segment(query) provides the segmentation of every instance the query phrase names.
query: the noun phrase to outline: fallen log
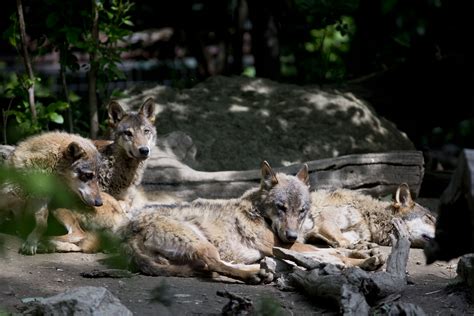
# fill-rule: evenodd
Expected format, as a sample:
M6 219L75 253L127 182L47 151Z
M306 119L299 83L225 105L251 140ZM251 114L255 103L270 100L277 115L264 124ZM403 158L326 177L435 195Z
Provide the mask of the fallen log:
M424 175L424 161L422 151L393 151L393 152L356 154L310 161L306 162L309 168L311 188L313 190L319 189L346 188L356 190L377 197L381 197L393 194L401 182L409 184L413 198L417 198ZM228 171L208 172L195 170L181 160L187 160L186 155L190 148L169 148L165 146L160 146L153 150L153 154L147 164L147 168L143 177L142 185L148 200L160 200L161 194L168 193L180 201L190 201L199 197L204 198L232 198L240 195L247 190L258 185L261 178L259 166L256 160L256 169L241 171ZM299 170L300 164L274 169L278 172L294 174ZM13 147L0 145L0 151L6 157Z
M376 309L378 302L392 295L401 293L407 284L406 271L410 246L408 231L402 222L398 219L394 219L394 224L397 231L397 238L392 236L392 250L387 260L386 271L368 272L356 267L342 269L338 269L329 264L321 268L315 268L311 270L306 270L296 269L289 275L298 287L303 289L305 293L313 298L332 303L332 305L337 307L346 315L351 315L368 314L367 312L372 306L372 310Z
M309 166L311 189L349 188L377 197L387 196L395 192L400 183L404 182L408 184L414 197L418 196L424 173L424 162L422 153L418 151L399 151L395 152L356 154L306 162ZM206 198L229 198L238 196L248 189L257 185L261 179L260 170L206 172L193 169L168 153L157 150L155 155L149 161L142 181L142 185L149 199L154 200L154 192L166 192L175 193L179 199L188 201L199 197ZM294 165L274 169L275 171L293 174L297 172L301 165ZM259 162L255 162L257 167Z

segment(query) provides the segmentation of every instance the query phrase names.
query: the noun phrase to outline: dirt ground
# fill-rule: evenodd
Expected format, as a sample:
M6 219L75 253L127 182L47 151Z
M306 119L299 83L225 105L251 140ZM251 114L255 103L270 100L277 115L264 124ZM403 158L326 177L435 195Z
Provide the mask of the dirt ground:
M248 285L189 278L151 277L136 275L130 278L107 278L91 279L80 276L80 272L86 272L96 269L106 268L102 260L111 255L101 253L97 254L82 254L78 253L60 254L40 254L33 256L24 256L16 253L22 241L14 236L2 234L4 249L0 261L0 309L13 314L20 313L27 307L27 301L39 297L47 297L77 286L103 286L110 290L126 306L136 315L218 315L229 300L216 295L217 291L227 290L236 294L251 298L257 309L270 315L306 315L337 314L337 311L321 302L314 301L297 292L282 292L273 285ZM457 259L447 263L441 261L427 267L424 263L424 256L421 249L411 249L408 270L412 282L401 295L400 301L417 304L423 308L427 315L459 315L474 314L474 305L471 304L465 291L458 288L451 290L447 286L455 282ZM161 302L150 301L153 291L157 287L161 288ZM386 255L391 250L388 246L381 248Z

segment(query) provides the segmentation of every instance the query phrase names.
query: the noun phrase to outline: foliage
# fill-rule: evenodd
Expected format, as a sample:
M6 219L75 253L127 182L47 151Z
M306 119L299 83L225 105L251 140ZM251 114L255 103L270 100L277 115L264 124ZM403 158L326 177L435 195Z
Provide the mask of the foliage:
M26 75L18 75L12 74L6 84L0 90L0 96L12 100L8 109L3 112L5 123L9 117L13 117L15 122L14 134L17 139L22 138L37 133L42 130L47 130L52 126L61 125L65 122L62 113L70 106L66 102L54 99L54 97L50 96L48 90L41 87L41 78L36 77L37 95L44 99L53 99L53 101L45 105L40 101L36 101L37 121L33 121L28 101L27 88L31 84Z
M271 297L264 297L257 300L255 310L255 315L264 316L276 316L283 315L285 314L281 306L278 301Z
M35 43L37 48L33 52L37 57L57 51L60 57L59 61L64 71L84 71L85 67L79 64L79 55L95 53L98 70L98 89L103 99L107 99L107 84L112 80L124 79L124 75L117 65L121 62L120 58L124 48L120 40L131 32L127 29L133 25L130 14L134 4L127 0L96 1L99 12L99 22L100 40L98 44L93 41L90 24L92 19L90 2L83 2L54 0L45 0L32 3L29 11L36 15L26 15L26 23L29 28L30 42ZM35 125L31 118L31 112L28 108L27 89L31 84L23 75L16 75L7 79L6 88L0 90L0 96L12 100L11 105L4 113L4 123L10 117L15 120L8 122L14 126L10 129L16 133L17 139L36 133L42 130L48 130L51 124L56 127L62 126L64 122L64 111L70 107L74 109L72 115L76 118L75 122L82 122L77 127L82 134L89 127L83 123L89 121L81 117L78 121L77 116L84 116L84 110L80 108L81 99L73 93L68 93L67 97L54 95L50 92L46 92L42 99L52 100L49 104L37 103L38 121ZM11 25L3 34L4 38L18 50L19 38L18 27L15 12L10 17ZM35 84L41 83L41 78L35 77ZM37 20L39 15L47 18Z

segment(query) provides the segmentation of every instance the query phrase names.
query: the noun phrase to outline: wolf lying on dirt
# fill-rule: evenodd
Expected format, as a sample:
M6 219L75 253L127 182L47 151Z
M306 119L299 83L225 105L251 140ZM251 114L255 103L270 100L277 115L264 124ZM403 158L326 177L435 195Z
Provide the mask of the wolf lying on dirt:
M103 157L103 164L99 174L99 181L102 191L106 192L123 203L124 209L128 209L131 205L137 193L136 190L141 181L144 172L146 167L146 160L150 157L152 149L155 144L157 131L154 125L155 119L155 106L153 98L148 98L140 107L138 112L125 112L120 104L114 100L108 105L109 123L112 129L111 134L113 141L94 141Z
M64 208L59 208L51 211L54 217L67 229L68 233L61 236L50 236L40 242L38 252L77 252L94 253L103 249L103 238L116 238L117 231L129 222L125 212L117 200L105 192L101 192L101 197L103 202L102 206L84 206L74 208L74 211Z
M250 283L257 283L265 280L268 276L256 263L265 256L271 256L273 246L279 246L302 252L320 253L338 259L340 263L347 265L358 265L368 269L375 269L381 265L380 257L368 257L361 253L353 253L354 257L349 257L335 249L319 249L311 245L307 245L296 242L311 205L310 199L308 170L306 165L294 176L275 174L267 162L263 162L261 167L262 177L260 187L248 191L239 198L228 200L198 200L173 207L155 207L143 212L128 225L123 233L127 252L132 262L141 273L149 275L176 276L189 276L215 273Z
M311 193L312 204L310 220L304 225L312 228L301 238L305 240L320 239L335 247L345 247L354 246L358 243L372 242L381 245L390 245L390 235L393 231L392 218L397 217L401 218L406 225L410 235L411 247L423 248L427 240L434 236L436 219L427 209L413 201L407 184L401 184L398 188L392 202L378 200L358 192L345 189L338 189L333 191L318 190Z
M7 166L12 167L23 172L40 172L57 176L60 181L87 206L101 206L103 202L100 193L98 182L98 173L100 161L100 155L93 143L89 140L77 135L60 132L49 132L30 137L19 143L6 162ZM55 197L27 193L17 185L10 183L2 183L1 197L2 203L15 214L15 218L19 218L26 213L34 214L35 226L20 249L22 253L31 255L36 253L39 241L47 227L48 214Z

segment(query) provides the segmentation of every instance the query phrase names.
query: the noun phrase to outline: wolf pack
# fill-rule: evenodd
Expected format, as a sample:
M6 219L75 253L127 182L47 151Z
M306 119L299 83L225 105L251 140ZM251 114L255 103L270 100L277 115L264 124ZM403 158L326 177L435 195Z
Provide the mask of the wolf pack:
M19 252L25 255L53 252L79 252L94 253L104 250L104 241L108 235L119 241L119 251L127 258L130 269L152 276L223 276L254 284L272 281L271 273L260 267L260 260L267 256L272 256L274 247L280 247L315 256L320 260L348 267L357 266L369 271L382 268L384 257L375 250L378 245L388 246L394 231L393 218L400 218L408 229L411 246L422 248L429 239L434 237L436 219L432 212L414 201L407 184L401 182L391 201L381 200L353 190L337 188L330 190L311 190L308 166L303 163L295 175L276 172L266 160L260 163L261 178L260 183L240 196L230 199L211 199L199 198L193 201L164 204L146 200L140 185L148 160L156 148L155 105L153 98L147 98L137 111L126 111L119 102L113 101L108 105L108 119L111 131L109 140L91 140L75 134L57 131L47 132L29 137L20 142L3 163L4 167L26 175L38 173L55 176L69 195L66 201L50 193L32 192L8 177L0 178L0 223L9 221L17 226L28 219L34 223L25 236ZM63 228L64 234L54 235L46 233L52 220Z

